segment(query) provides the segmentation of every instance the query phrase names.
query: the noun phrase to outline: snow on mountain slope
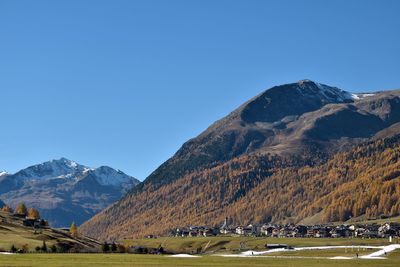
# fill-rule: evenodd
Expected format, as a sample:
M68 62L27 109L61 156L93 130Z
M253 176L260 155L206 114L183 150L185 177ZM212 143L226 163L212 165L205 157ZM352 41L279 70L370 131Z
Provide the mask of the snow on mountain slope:
M102 185L110 185L117 186L127 182L131 180L132 177L129 176L119 170L116 170L107 166L101 166L101 167L91 170L95 175L97 179L98 182Z
M14 175L16 178L29 179L43 179L64 178L69 178L73 177L77 174L88 170L91 168L78 164L71 160L64 158L60 158L62 159L48 161L43 163L31 166L18 172Z
M357 94L352 94L352 98L355 100L364 99L362 98L370 97L376 95L375 93L355 93Z
M323 84L309 80L302 80L298 82L299 86L303 86L303 84L307 83L308 85L313 84L317 86L320 91L319 94L328 99L335 102L345 102L349 101L354 100L353 95L350 93L346 91L340 89L336 87L333 87Z
M39 209L40 213L55 227L67 226L73 221L79 224L86 220L112 203L118 200L130 189L140 182L137 179L122 172L106 166L102 166L98 168L91 168L77 163L62 157L61 159L48 161L43 163L31 166L16 173L0 176L0 198L13 207L21 202L25 202L27 206L31 206Z
M95 176L98 183L105 186L120 186L123 184L137 181L136 179L120 171L107 166L103 166L96 168L92 168L79 164L74 161L64 158L60 158L62 159L48 161L37 165L34 165L20 171L13 175L16 179L20 179L33 181L57 179L71 179L77 181L84 178L86 174L91 173Z
M363 98L373 96L376 94L374 93L351 93L347 91L341 89L316 82L311 80L306 79L304 80L300 80L298 83L300 90L303 89L308 86L309 87L315 85L321 91L316 94L319 94L323 96L323 97L335 102L346 102L363 99Z

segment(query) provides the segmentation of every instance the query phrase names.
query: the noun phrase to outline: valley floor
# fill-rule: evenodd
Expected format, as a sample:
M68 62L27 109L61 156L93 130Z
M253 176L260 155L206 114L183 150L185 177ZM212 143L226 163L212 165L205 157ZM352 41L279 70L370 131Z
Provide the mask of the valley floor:
M181 253L194 254L199 251L202 253L210 254L223 253L229 254L234 253L238 253L249 250L264 251L267 244L285 244L295 247L339 246L385 246L390 244L388 239L376 238L372 239L350 238L283 238L231 236L218 236L216 237L163 237L152 239L128 239L124 240L124 245L129 246L140 246L150 248L157 248L161 246L167 251L173 253ZM400 240L395 239L393 243L400 243Z
M182 251L184 247L189 249L206 248L205 254L195 255L190 255L183 252L177 255L148 255L126 254L27 254L0 254L0 267L7 266L30 266L34 267L51 266L77 267L84 266L161 266L165 267L190 266L279 266L309 266L314 267L321 266L377 266L388 267L400 266L400 244L389 244L385 239L346 239L284 238L279 239L242 237L214 237L212 238L167 238L132 240L124 240L129 245L146 245L150 247L155 247L161 244L171 250ZM295 247L290 250L277 250L273 252L265 249L265 243L283 243ZM209 251L205 246L212 247ZM239 251L238 246L244 247Z
M245 257L241 258L231 257L219 257L210 255L199 257L178 257L151 255L113 254L26 254L0 255L0 266L30 266L34 267L51 266L79 267L104 266L162 266L164 267L189 266L273 266L277 267L284 266L291 266L295 267L302 266L322 266L327 267L340 265L341 267L354 266L379 266L384 267L399 266L400 260L400 251L396 250L388 255L387 259L376 260L368 259L349 259L345 260L341 259L334 260L330 259L322 259L324 253L319 252L320 258L313 258L305 257L301 258L279 257Z

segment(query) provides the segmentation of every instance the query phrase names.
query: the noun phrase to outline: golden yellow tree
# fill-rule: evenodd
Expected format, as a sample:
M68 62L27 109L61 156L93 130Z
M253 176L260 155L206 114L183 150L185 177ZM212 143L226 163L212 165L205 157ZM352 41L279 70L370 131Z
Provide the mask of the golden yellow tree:
M27 217L30 219L36 219L34 220L40 219L40 215L38 210L33 208L30 208L28 211Z
M19 203L16 208L15 213L19 215L26 215L27 213L27 209L24 203Z
M70 233L73 237L77 237L78 235L78 228L74 222L73 221L70 227Z
M12 213L13 212L12 208L7 205L6 205L1 209L3 212Z

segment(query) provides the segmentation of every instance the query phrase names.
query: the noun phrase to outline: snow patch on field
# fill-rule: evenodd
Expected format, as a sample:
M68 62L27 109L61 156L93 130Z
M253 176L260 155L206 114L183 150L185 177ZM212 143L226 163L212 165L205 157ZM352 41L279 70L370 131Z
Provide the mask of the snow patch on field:
M381 247L381 250L377 251L367 255L359 257L368 259L373 258L379 258L379 256L381 256L385 255L390 252L394 251L396 249L400 249L400 245L398 244L394 244L390 245Z
M332 249L351 248L355 249L359 248L374 249L379 249L379 250L370 254L358 257L361 259L387 259L384 257L380 257L385 255L390 252L394 251L396 249L400 249L400 244L393 244L386 246L329 246L307 247L302 247L290 249L281 248L268 250L264 251L255 251L251 250L243 252L239 254L222 254L217 256L230 257L244 257L261 256L268 257L264 254L270 254L278 252L304 251L307 250L327 250ZM337 257L326 257L324 258L331 259L356 259L356 257L335 256ZM284 258L286 257L293 258L311 258L320 259L324 257L313 257L291 256L276 256Z
M186 258L196 258L201 256L192 255L188 254L174 254L176 255L172 255L169 257L173 257Z

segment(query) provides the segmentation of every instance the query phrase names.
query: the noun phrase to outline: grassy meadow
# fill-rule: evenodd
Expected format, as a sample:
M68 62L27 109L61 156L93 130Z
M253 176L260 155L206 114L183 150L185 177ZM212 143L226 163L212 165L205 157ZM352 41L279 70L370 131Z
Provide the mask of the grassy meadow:
M200 250L203 253L225 253L223 252L235 253L247 250L265 250L266 244L285 244L296 247L317 246L359 245L370 245L377 246L390 244L387 239L370 239L348 238L274 238L252 237L243 237L220 236L216 237L185 237L181 238L177 237L163 237L155 239L129 239L123 241L125 246L140 246L152 248L157 248L161 245L165 250L174 253L186 253L193 254Z
M277 267L284 266L292 266L296 267L301 266L322 266L327 267L340 265L341 267L360 266L394 267L400 265L400 251L396 251L388 255L388 259L382 260L368 260L362 259L340 260L302 258L257 257L237 258L228 258L208 255L197 258L173 258L169 256L149 255L115 254L27 254L5 255L0 255L0 266L30 266L34 267L51 266L79 267L104 266L162 266L166 267L187 266L273 266ZM323 253L318 252L319 256L323 256Z
M216 237L164 237L153 239L126 239L121 242L126 246L140 246L150 248L157 248L161 246L169 253L185 253L190 254L201 253L200 257L186 258L178 258L167 255L148 255L108 253L78 254L68 253L64 254L40 253L15 254L7 255L0 254L0 267L19 266L31 267L54 266L78 267L103 266L216 266L327 266L375 266L400 266L400 249L388 254L387 259L380 260L374 259L359 259L337 260L327 259L328 257L343 256L353 257L357 252L360 256L372 253L375 249L336 249L321 251L308 251L280 252L264 256L246 257L222 257L221 254L234 254L248 250L265 250L266 244L286 244L297 247L337 245L372 245L377 246L389 244L387 239L317 238L272 238L220 236ZM13 245L20 247L26 244L32 252L36 246L40 246L45 240L48 246L61 242L68 242L82 245L91 245L98 246L98 243L86 238L73 238L64 232L52 228L42 229L39 234L32 229L22 225L21 220L10 215L0 212L0 250L7 251Z

